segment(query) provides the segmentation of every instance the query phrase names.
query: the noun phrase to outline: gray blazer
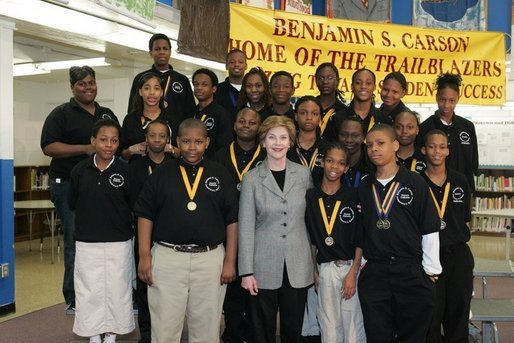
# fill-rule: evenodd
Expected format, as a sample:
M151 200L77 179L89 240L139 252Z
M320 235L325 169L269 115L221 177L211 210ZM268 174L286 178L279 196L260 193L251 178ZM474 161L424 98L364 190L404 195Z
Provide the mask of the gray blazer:
M272 290L282 287L284 263L287 267L288 277L292 286L296 288L306 287L313 283L313 269L309 239L304 218L306 205L305 195L307 190L312 187L312 182L309 169L291 161L287 160L284 190L280 189L265 160L262 164L245 174L242 184L239 212L239 237L238 266L240 275L254 274L259 288Z

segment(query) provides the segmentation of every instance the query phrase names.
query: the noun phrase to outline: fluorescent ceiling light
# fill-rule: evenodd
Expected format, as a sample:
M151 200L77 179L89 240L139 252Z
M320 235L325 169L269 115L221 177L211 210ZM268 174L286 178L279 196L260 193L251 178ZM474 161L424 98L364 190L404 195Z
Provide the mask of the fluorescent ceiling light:
M33 75L49 73L53 70L68 69L73 66L82 66L86 65L91 67L108 66L112 64L112 60L107 60L103 57L98 58L81 59L73 60L67 60L51 62L33 63L29 63L17 64L13 65L13 76Z

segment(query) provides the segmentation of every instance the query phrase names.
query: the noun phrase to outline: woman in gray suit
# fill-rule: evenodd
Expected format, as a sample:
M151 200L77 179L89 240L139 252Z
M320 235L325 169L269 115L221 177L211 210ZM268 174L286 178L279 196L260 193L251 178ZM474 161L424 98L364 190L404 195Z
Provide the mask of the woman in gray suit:
M286 159L287 150L295 143L295 126L292 120L283 116L269 116L258 129L262 146L266 149L267 157L261 165L246 173L243 180L240 201L239 224L239 272L242 277L242 287L251 293L251 314L255 343L266 343L275 342L277 310L280 310L280 330L281 342L301 342L301 330L308 287L313 283L313 272L309 240L304 219L306 205L305 196L306 192L312 185L309 169Z

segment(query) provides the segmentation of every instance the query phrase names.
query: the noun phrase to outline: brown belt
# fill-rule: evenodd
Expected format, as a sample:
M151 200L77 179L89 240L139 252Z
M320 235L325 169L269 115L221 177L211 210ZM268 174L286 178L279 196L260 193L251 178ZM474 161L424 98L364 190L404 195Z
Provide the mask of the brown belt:
M160 245L174 250L175 251L179 252L194 253L201 253L210 251L216 249L219 245L219 244L203 246L191 245L177 245L165 242L160 241L156 242L156 243Z

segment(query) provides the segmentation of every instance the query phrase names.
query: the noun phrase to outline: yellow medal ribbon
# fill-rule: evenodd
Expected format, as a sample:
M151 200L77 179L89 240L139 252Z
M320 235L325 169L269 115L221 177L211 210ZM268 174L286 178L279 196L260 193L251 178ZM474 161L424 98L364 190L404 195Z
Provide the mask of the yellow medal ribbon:
M251 160L241 172L239 171L236 158L235 155L235 150L234 148L235 142L232 142L230 146L230 155L232 163L240 181L242 181L243 176L251 167L251 166L259 154L261 149L260 145L258 145L256 150Z
M380 198L377 192L375 184L372 184L372 187L375 205L377 211L380 219L382 219L383 216L386 220L389 213L394 202L395 196L397 192L400 185L399 182L393 182L386 194L385 197L381 204Z
M329 120L331 116L335 111L334 107L333 109L332 107L323 117L319 125L320 129L320 134L323 135Z
M185 169L182 165L180 165L180 169L185 186L189 197L192 202L194 198L198 188L201 177L203 173L204 167L199 167L197 175L193 183L193 187L191 187L191 185Z
M414 157L411 163L411 167L410 170L414 172L416 167L417 159L415 158Z
M374 125L375 123L375 119L373 115L372 114L372 118L371 116L370 122L368 126L367 132L369 132Z
M303 156L298 148L297 147L296 151L302 165L309 168L311 171L314 168L318 154L318 148L316 148L309 162L304 156Z
M450 188L450 183L448 182L445 187L443 199L442 206L439 206L439 204L431 188L429 186L429 190L437 210L441 220L443 219L447 204Z
M166 97L168 90L171 79L171 77L172 76L168 75L166 84L165 89L163 95L163 97Z
M148 165L148 175L151 175L153 171L152 168L152 166L150 165Z
M205 114L203 114L200 119L203 123L206 118L208 116Z
M327 214L326 212L324 203L322 197L317 200L319 201L319 205L322 217L325 227L328 236L331 236L337 215L337 213L341 204L341 201L339 200L336 201L334 208L331 214L330 222L328 222Z

